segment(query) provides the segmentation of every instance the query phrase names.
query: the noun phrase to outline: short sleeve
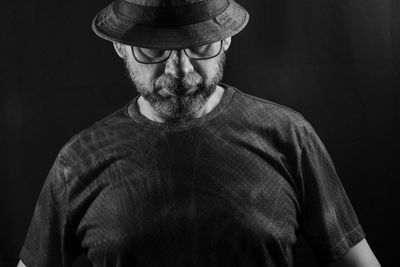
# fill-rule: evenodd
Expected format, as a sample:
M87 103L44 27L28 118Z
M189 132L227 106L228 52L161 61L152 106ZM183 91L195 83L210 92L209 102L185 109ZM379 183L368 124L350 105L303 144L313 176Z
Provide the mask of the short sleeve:
M67 218L67 199L65 181L58 158L53 165L45 181L36 204L34 212L25 240L24 244L20 252L20 258L25 265L29 267L65 266L69 266L72 260L71 241L71 235L69 232Z
M363 239L365 235L347 195L340 181L330 157L323 144L311 126L306 125L301 152L300 161L299 175L302 185L302 218L301 223L303 230L305 236L311 246L318 261L322 263L333 261L345 254L353 246Z

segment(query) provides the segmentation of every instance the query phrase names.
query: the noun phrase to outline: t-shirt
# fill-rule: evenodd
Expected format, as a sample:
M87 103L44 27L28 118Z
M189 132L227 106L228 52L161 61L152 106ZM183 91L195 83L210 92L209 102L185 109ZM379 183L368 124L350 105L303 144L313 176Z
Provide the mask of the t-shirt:
M346 253L349 248L364 238L364 233L338 177L328 153L310 124L298 113L286 107L246 94L235 88L221 84L225 90L221 100L213 110L202 117L182 122L161 123L149 120L140 113L136 97L122 108L73 137L60 151L51 169L40 194L20 257L27 266L69 266L82 252L94 266L180 267L265 266L293 266L294 246L301 232L306 237L320 262L331 261Z

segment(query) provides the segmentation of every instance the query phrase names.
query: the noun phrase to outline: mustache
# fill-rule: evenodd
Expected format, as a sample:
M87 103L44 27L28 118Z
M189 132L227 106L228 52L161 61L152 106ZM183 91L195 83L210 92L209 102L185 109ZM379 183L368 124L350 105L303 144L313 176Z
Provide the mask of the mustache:
M155 88L156 90L160 90L164 88L171 90L176 90L189 89L195 86L199 85L203 82L203 78L197 73L190 73L184 77L180 78L175 77L169 74L165 74L159 77L155 82Z

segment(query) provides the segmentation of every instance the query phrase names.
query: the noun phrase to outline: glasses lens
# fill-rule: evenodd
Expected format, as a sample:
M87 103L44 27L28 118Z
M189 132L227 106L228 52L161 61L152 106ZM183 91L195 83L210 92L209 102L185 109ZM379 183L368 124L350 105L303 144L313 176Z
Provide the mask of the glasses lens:
M165 60L169 57L170 52L168 50L158 49L143 48L137 47L132 47L134 54L135 57L137 61L145 63L154 63L161 62Z
M223 42L220 41L216 42L200 46L193 47L185 49L185 51L190 58L197 59L206 59L210 58L215 57L220 53L222 47L222 43Z

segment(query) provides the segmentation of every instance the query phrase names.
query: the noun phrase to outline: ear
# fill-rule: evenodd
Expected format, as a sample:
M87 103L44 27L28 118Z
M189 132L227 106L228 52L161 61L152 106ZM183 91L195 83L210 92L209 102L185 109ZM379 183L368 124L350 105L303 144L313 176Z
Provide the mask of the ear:
M226 51L227 51L231 43L231 37L229 37L223 40L223 45L222 43L223 47L223 50Z
M122 44L118 42L113 41L113 45L115 50L119 57L124 58L126 57L126 54L125 45Z

